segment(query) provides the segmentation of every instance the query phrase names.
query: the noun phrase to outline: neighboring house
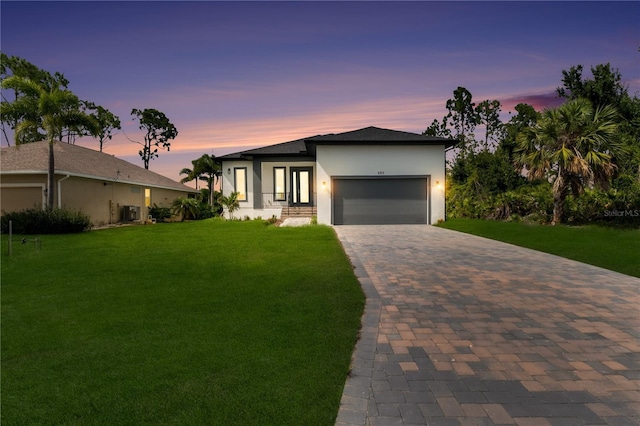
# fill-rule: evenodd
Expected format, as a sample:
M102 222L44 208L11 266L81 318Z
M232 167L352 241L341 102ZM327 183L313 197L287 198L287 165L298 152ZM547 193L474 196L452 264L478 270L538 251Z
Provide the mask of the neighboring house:
M222 190L225 197L234 192L239 192L240 209L233 214L237 217L266 218L293 215L316 215L319 224L432 224L445 218L445 150L455 144L454 140L373 127L342 133L316 136L217 157L222 166Z
M79 210L90 216L94 225L100 225L147 219L149 206L169 207L177 197L186 197L197 192L191 188L168 178L107 154L79 146L65 143L56 143L54 147L55 173L54 203L56 207ZM48 142L44 141L0 149L0 209L5 213L34 207L40 208L46 205L48 162Z

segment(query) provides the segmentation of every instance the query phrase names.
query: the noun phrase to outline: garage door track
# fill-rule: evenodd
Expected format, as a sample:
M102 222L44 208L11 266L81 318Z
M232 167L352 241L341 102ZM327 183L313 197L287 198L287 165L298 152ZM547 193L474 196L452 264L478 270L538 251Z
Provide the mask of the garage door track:
M336 425L626 425L639 425L640 419L640 279L531 250L435 227L415 225L341 226L334 228L354 266L367 298L360 339L353 355L351 372L344 389Z

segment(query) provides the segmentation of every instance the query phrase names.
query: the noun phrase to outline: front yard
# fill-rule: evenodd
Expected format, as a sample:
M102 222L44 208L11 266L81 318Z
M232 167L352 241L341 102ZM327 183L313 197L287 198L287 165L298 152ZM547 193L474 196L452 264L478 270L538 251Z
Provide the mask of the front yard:
M364 296L331 227L278 228L259 222L208 221L119 228L72 235L44 236L40 252L31 244L15 244L13 256L7 257L7 235L2 235L2 397L2 424L160 424L283 425L288 424L329 425L334 423L363 311Z

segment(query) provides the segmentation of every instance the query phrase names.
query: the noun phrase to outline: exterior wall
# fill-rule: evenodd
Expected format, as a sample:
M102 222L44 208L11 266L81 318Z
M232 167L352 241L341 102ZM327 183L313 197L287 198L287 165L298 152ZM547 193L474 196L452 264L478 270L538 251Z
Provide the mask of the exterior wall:
M234 178L235 180L234 169L237 168L247 168L247 201L240 201L240 209L252 209L253 207L254 192L252 175L253 177L253 162L246 160L238 160L236 161L224 161L222 165L222 193L225 197L234 192L235 186Z
M332 213L331 192L331 177L348 176L422 176L427 175L431 176L430 200L431 214L430 223L435 223L439 220L444 220L445 214L445 197L444 190L445 168L445 157L444 146L389 146L385 145L351 146L323 145L316 148L317 165L315 176L317 192L317 219L319 224L331 224Z
M315 162L311 161L285 161L281 160L269 161L265 158L260 165L260 179L255 178L254 162L248 160L242 161L238 160L230 161L224 161L222 165L223 174L222 181L222 192L224 196L228 196L233 192L235 187L234 176L234 168L243 167L247 167L247 184L248 190L247 201L240 202L240 208L233 213L233 218L242 218L247 217L254 219L259 217L266 219L273 217L280 218L282 209L281 204L286 204L286 202L277 202L268 198L274 191L274 168L281 167L285 167L285 190L288 195L291 190L291 167L310 167L315 168ZM229 219L230 215L225 207L224 215ZM256 181L260 182L259 188L255 185ZM256 198L260 200L260 203L256 202Z
M262 162L262 187L261 189L263 194L273 194L274 190L274 169L280 167L285 167L285 192L290 195L291 189L291 167L309 167L314 168L314 176L315 174L315 162L287 162L279 161L277 162Z
M81 211L90 216L93 224L98 226L122 221L122 206L140 206L140 215L137 219L146 220L148 213L148 209L145 205L145 187L150 189L150 206L156 204L161 207L170 207L175 198L188 196L188 192L149 187L119 182L106 181L72 176L68 177L56 174L55 201L55 206ZM4 175L2 179L2 209L6 212L20 210L36 206L41 207L46 204L46 198L43 194L46 186L46 175ZM36 193L33 187L26 187L21 185L39 185L38 180L42 182ZM35 200L40 194L41 200Z
M46 174L34 175L3 175L0 184L0 211L10 212L33 208L42 208L46 203L46 195L45 191L47 178Z

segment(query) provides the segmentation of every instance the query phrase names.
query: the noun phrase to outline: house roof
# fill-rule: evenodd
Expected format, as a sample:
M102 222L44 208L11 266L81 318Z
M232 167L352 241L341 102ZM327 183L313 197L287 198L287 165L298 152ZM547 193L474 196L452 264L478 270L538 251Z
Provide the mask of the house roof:
M305 140L307 139L300 139L282 143L234 153L218 157L216 159L240 159L248 156L259 155L277 156L278 155L308 155Z
M283 155L288 156L294 155L311 156L315 155L315 149L317 145L361 145L381 144L444 145L446 149L456 144L455 140L381 128L371 126L362 129L335 134L319 135L255 149L233 153L217 158L221 160L242 159L256 155L263 156Z
M190 192L196 192L194 189L166 177L105 153L100 152L76 145L58 142L54 144L55 172L60 175L70 175L93 179L114 181L117 177L118 182ZM43 141L0 149L0 174L46 174L48 170L48 141Z

